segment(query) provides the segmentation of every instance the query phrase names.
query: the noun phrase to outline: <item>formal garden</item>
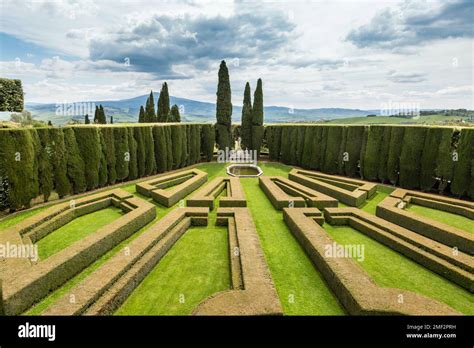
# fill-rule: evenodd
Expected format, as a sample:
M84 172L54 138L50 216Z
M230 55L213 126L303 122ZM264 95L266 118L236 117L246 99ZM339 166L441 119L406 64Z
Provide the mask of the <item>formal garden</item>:
M1 312L6 315L357 315L375 314L448 315L473 314L474 194L474 131L470 128L411 126L266 125L253 135L260 145L257 175L227 169L232 163L219 160L219 125L174 123L162 124L142 123L130 125L87 125L63 127L0 129L3 216L0 221ZM240 128L233 125L229 142L239 139Z

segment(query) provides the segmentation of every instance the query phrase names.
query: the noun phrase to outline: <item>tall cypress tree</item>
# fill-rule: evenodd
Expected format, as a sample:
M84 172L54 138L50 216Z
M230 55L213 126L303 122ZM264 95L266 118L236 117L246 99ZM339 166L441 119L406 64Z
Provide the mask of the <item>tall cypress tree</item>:
M154 99L153 93L151 90L149 97L148 97L145 109L145 122L156 122L156 116L155 112Z
M139 116L138 121L140 123L144 123L145 121L145 111L143 107L144 106L140 106Z
M242 135L241 144L243 149L251 149L252 129L252 113L251 96L251 92L249 82L247 82L245 87L244 94L242 113L242 121L241 125L242 131L241 129Z
M181 122L181 119L179 109L177 105L175 104L174 104L171 109L170 114L170 122Z
M102 105L100 103L99 110L99 123L104 124L108 123L106 121L106 117L104 109Z
M157 121L160 122L168 122L170 111L170 102L169 98L168 87L166 82L164 82L162 86L162 87L159 98L157 108L158 106L157 113Z
M94 120L93 118L94 124L96 124L100 123L99 107L97 106L96 106L94 114Z
M254 93L254 100L252 110L252 134L251 147L253 150L257 150L258 154L260 153L260 148L262 143L264 131L263 124L264 113L263 102L263 93L262 80L258 78L256 89Z
M217 118L216 128L217 142L219 149L232 148L231 119L232 114L231 91L228 69L224 60L221 62L218 74L217 100L216 105L216 120Z
M86 114L85 117L85 124L90 124L90 120L88 114Z

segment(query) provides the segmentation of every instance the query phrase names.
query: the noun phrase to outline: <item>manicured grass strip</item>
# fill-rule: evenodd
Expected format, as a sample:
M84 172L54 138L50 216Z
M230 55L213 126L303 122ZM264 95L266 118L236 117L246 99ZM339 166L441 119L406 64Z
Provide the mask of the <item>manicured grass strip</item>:
M474 233L474 220L455 214L414 204L409 204L406 208L406 210L420 215L446 224L465 231L469 232Z
M326 223L322 226L336 242L340 244L360 244L365 246L364 261L358 261L360 266L372 277L377 284L383 287L390 287L403 289L413 291L440 301L445 303L457 310L466 314L473 315L474 311L473 302L474 296L464 289L456 285L376 241L366 236L349 226L332 226Z
M227 232L226 227L214 227L215 222L212 218L208 227L192 227L182 236L152 271L135 290L116 313L116 315L189 315L199 303L214 293L225 290L230 288L230 281Z
M113 206L79 217L67 224L61 227L40 240L38 242L38 250L41 261L79 240L96 231L100 228L108 224L123 215L122 210L119 208Z
M343 315L344 311L334 295L329 289L321 275L315 268L287 227L283 220L281 213L275 210L263 192L258 188L258 180L253 178L241 179L246 195L248 204L259 234L261 244L275 284L285 315ZM286 176L286 171L281 168L262 168L266 175L279 175Z
M23 212L13 216L9 216L0 221L0 232L24 220L29 217L34 215L50 207L48 206L38 208Z
M374 215L376 214L376 206L384 199L390 194L385 192L379 191L378 190L374 196L373 196L363 204L360 208L362 210Z

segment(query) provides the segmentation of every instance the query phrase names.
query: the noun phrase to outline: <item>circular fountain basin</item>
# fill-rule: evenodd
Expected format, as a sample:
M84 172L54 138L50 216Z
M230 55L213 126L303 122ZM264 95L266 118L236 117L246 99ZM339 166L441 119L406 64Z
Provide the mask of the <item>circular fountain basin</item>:
M251 164L234 164L227 167L227 174L231 176L240 177L258 177L263 174L263 172L259 166Z

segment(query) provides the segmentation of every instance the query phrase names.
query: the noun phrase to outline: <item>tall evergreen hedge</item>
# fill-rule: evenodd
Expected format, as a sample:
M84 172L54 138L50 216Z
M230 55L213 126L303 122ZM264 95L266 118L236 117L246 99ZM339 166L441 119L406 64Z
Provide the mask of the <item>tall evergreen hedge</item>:
M420 188L421 161L427 128L423 127L408 127L405 129L400 158L400 174L399 178L401 187L409 189Z
M130 153L129 162L129 174L127 179L130 180L134 180L134 179L138 178L138 169L137 148L137 141L135 140L134 133L134 129L130 127L128 128L127 129L128 135L129 155Z
M75 136L79 150L85 166L85 178L87 191L97 188L99 184L99 168L101 152L100 139L98 129L97 127L83 126L85 127L74 127Z
M380 163L382 159L380 156L380 149L382 148L384 131L385 127L383 126L370 126L367 131L367 137L364 156L363 165L361 168L362 178L368 180L377 180Z
M381 143L380 152L379 154L380 158L378 169L378 177L380 182L385 183L388 179L388 159L390 148L390 144L392 129L393 128L389 126L384 127L383 138Z
M461 132L457 152L458 157L454 165L454 169L453 180L451 184L451 192L456 195L461 196L465 195L469 193L471 198L474 198L472 188L472 182L474 179L473 173L474 149L474 129L470 128L464 128Z
M343 157L347 153L347 158L342 158L343 160L343 174L350 177L355 177L358 173L358 167L360 159L360 155L362 146L363 135L365 130L365 126L345 126L346 133L342 151ZM345 162L344 159L348 159Z
M85 165L80 153L73 128L65 128L63 131L64 135L64 139L66 151L67 163L67 175L71 184L72 188L72 192L75 194L83 192L86 190Z
M324 159L323 163L321 167L322 171L329 174L333 174L337 173L338 169L338 162L340 150L340 146L342 139L343 132L342 131L343 128L339 126L325 126L326 134L325 142L326 146L324 152Z
M397 185L399 181L400 161L400 157L402 149L404 134L405 127L399 126L392 127L390 141L389 152L387 160L387 175L388 179L392 185Z
M59 196L61 198L65 196L71 192L71 185L68 179L67 174L67 154L63 130L59 128L48 128L50 136L51 155L51 159L53 167L54 179L54 188L56 192Z
M203 125L202 127L201 138L201 151L204 155L207 161L211 161L213 157L215 140L214 133L215 135L214 128L212 125Z
M454 154L455 146L457 146L457 141L459 137L459 131L456 131L451 128L443 128L439 141L438 157L435 172L435 176L440 179L440 183L438 189L440 192L444 191L448 184L452 181L454 170L454 165L455 163L453 155Z
M116 158L115 167L118 182L119 181L123 181L128 177L129 173L130 154L129 145L128 138L129 140L128 132L126 127L112 127L113 131L115 148L115 160Z
M51 144L48 128L38 128L33 136L35 144L35 148L37 156L38 164L39 193L43 196L45 201L48 201L52 191L54 187L54 181L52 161Z

